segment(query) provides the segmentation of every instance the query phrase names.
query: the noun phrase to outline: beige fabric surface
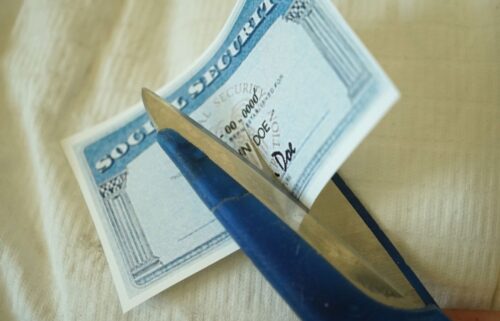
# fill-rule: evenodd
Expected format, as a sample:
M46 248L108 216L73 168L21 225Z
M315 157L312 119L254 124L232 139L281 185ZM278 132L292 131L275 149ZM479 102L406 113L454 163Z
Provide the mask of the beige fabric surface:
M2 0L0 9L0 320L288 320L297 318L241 252L237 253L166 291L126 314L122 314L106 261L87 208L60 145L61 139L111 117L139 100L141 87L158 88L188 67L206 48L221 28L233 5L233 1L124 1ZM342 167L341 173L365 203L440 304L446 307L500 309L500 203L500 0L339 0L333 1L401 90L402 99Z

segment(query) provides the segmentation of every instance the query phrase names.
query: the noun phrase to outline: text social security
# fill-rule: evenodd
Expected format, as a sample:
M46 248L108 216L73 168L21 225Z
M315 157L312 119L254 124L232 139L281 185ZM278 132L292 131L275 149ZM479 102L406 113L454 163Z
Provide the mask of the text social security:
M209 67L203 75L192 83L187 89L187 95L177 97L172 102L173 105L180 109L186 107L189 103L189 99L193 100L212 84L231 63L233 58L237 56L241 51L242 48L264 19L272 10L276 4L271 0L263 0L260 4L240 30L238 34L219 58L216 63Z

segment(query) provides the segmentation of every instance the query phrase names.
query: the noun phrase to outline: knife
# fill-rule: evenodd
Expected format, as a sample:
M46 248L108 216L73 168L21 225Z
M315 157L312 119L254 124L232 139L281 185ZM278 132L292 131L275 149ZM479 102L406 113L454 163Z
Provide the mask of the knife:
M355 210L358 222L365 225L371 246L376 244L388 258L382 268L375 266L341 235L327 229L322 222L271 176L245 159L207 130L150 90L143 89L142 96L145 107L158 131L157 138L159 144L176 165L200 198L268 281L302 320L448 320L419 280L355 195L337 174L331 179L346 200Z

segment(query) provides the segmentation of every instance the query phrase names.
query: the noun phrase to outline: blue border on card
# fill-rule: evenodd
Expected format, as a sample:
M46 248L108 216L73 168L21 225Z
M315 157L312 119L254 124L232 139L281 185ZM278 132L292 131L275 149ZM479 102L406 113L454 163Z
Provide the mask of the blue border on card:
M214 65L238 35L243 26L247 23L251 16L262 1L251 0L245 2L233 27L219 48L193 76L180 87L165 95L166 100L172 102L179 97L183 97L188 100L188 104L180 110L189 115L202 105L211 95L223 85L240 66L252 50L277 19L283 15L293 0L274 0L274 7L258 26L248 39L238 55L232 58L230 65L200 94L195 99L188 99L189 86L201 78L208 68ZM128 137L150 119L145 112L125 126L116 130L84 148L84 155L97 185L122 172L133 159L139 155L156 140L156 133L152 133L138 145L130 147L124 156L114 160L112 166L104 171L99 171L95 165L99 161L110 156L111 151L119 145L127 142Z

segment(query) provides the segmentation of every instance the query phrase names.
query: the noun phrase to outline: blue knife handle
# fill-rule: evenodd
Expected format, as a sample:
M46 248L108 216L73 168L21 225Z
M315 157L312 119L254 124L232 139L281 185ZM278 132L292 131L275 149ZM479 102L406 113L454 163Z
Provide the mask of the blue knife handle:
M352 321L357 320L392 321L441 321L448 320L436 305L430 305L418 310L407 310L397 309L378 303L364 294L347 280L314 249L275 215L208 158L198 149L173 130L167 129L159 132L157 138L160 145L169 156L199 196L258 269L281 296L302 320L339 320Z

